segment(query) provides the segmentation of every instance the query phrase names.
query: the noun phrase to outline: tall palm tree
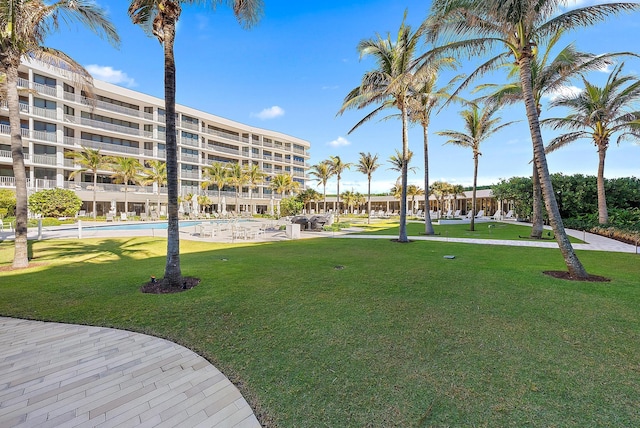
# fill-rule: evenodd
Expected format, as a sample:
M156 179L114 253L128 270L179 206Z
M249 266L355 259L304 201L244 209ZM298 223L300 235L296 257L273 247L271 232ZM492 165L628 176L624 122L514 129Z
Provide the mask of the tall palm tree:
M161 187L167 185L167 180L166 163L159 160L151 160L147 162L147 167L142 172L142 183L145 185L157 184L157 211L159 217L161 208Z
M640 111L636 110L637 103L640 99L640 79L630 75L621 75L624 62L613 69L604 85L600 87L582 78L585 89L578 94L562 96L552 102L550 107L564 107L569 109L570 114L563 118L554 118L543 120L543 124L551 125L554 129L567 128L572 131L554 138L546 148L547 153L554 151L580 139L586 138L592 141L597 148L599 160L597 174L597 187L599 223L605 225L608 221L608 212L606 198L604 173L606 153L613 135L618 133L617 144L629 138L638 140L640 136Z
M512 0L508 2L501 0L434 0L428 22L428 40L434 42L441 37L454 36L454 41L444 40L444 44L430 52L430 56L451 53L473 56L482 55L497 46L503 47L502 51L485 62L465 80L466 84L472 79L507 62L515 60L518 66L526 113L532 138L533 158L537 169L550 222L570 275L575 278L587 278L588 274L575 253L566 233L559 211L548 169L533 91L531 66L538 44L552 36L560 28L571 29L588 26L605 19L612 14L640 9L640 3L616 3L591 5L561 13L559 9L565 2L561 0L542 0L534 2L527 0Z
M356 166L357 171L362 173L366 175L368 181L367 204L367 223L370 224L371 214L371 186L372 176L374 172L378 169L380 165L378 162L378 154L373 155L369 152L365 153L360 151L360 155L358 163Z
M242 191L242 187L248 183L248 178L245 170L239 162L234 162L227 165L228 171L228 184L235 188L235 210L237 214L240 214L239 199L239 195Z
M209 166L203 167L203 176L204 180L201 186L204 189L212 185L217 186L218 198L218 211L221 211L221 191L228 182L229 171L225 163L219 162L214 162Z
M246 185L248 186L249 192L250 204L250 208L251 214L255 214L255 208L253 204L252 197L252 190L260 184L264 182L266 175L260 168L258 164L252 164L244 166L246 167L244 172L247 179Z
M531 61L531 76L533 95L536 104L536 108L539 118L542 111L542 100L545 95L549 96L566 87L570 79L580 74L593 70L597 70L612 64L614 57L625 55L636 55L630 52L610 53L595 55L578 51L573 44L566 45L552 58L552 54L564 33L564 29L559 29L549 38L544 50L538 49L538 52ZM523 99L522 88L518 74L518 68L516 64L505 64L509 71L507 84L487 84L478 86L478 90L491 90L490 94L486 97L501 103L509 104L520 103ZM533 163L532 181L533 185L532 226L530 237L536 239L541 239L543 231L542 192L536 166Z
M141 25L147 34L156 37L163 46L164 60L164 73L166 148L167 174L168 180L168 211L167 256L164 279L169 286L180 286L182 277L180 263L178 203L178 170L175 116L176 92L176 69L174 53L174 45L177 23L180 17L182 4L201 4L199 0L132 0L128 9L128 13L134 24ZM257 21L261 14L262 0L228 0L238 21L248 28ZM222 0L211 0L210 5L215 6L223 1Z
M389 170L393 170L398 172L402 174L403 169L406 165L406 171L416 172L416 167L408 167L413 157L413 153L410 149L406 158L407 160L405 163L402 152L396 149L394 154L389 156L388 161L387 161L390 165ZM397 179L401 182L401 176Z
M128 214L128 187L129 183L137 184L144 180L144 178L141 174L143 167L138 159L125 157L110 157L111 168L113 172L111 176L113 178L115 183L124 184L125 199L124 202L124 212Z
M106 169L110 164L110 157L100 154L100 150L83 147L83 151L79 152L72 151L65 154L66 157L74 159L75 164L80 165L80 169L73 171L69 176L69 178L73 178L77 175L87 171L92 173L93 177L93 204L92 215L95 220L97 216L97 197L96 192L98 171Z
M328 160L331 173L336 176L337 182L337 198L336 209L337 213L336 216L339 221L340 209L340 185L341 175L345 170L349 170L352 165L352 163L343 162L339 156L330 156L329 161Z
M407 160L409 151L408 138L408 101L411 90L419 71L416 67L416 54L419 42L423 34L424 24L414 32L410 26L405 24L407 14L406 11L395 41L389 33L385 39L379 35L374 38L361 41L358 45L359 57L372 56L377 64L377 68L364 74L360 85L352 90L344 99L343 105L337 114L342 114L345 110L355 108L359 109L374 105L379 105L375 109L356 124L349 132L350 133L385 109L391 107L397 108L400 112L402 128L402 158ZM404 168L401 173L401 186L404 193L400 201L400 213L399 242L408 242L406 226L406 204L407 172Z
M457 77L446 85L442 87L437 87L437 83L440 70L447 68L454 68L457 64L453 58L446 57L444 58L437 58L429 64L429 70L416 79L412 95L409 99L409 120L414 123L419 123L423 130L424 169L425 207L425 235L434 235L435 233L432 223L429 207L429 165L428 132L431 116L436 109L445 101L452 97L449 93Z
M329 180L333 174L330 167L328 161L324 161L319 163L312 166L309 171L309 175L316 178L315 179L318 183L323 185L323 210L326 214L327 210L326 203L326 186Z
M91 76L86 70L71 58L62 52L42 45L49 34L58 30L60 22L71 23L78 22L115 45L119 44L119 38L113 25L106 18L105 11L91 2L74 0L60 0L49 6L40 0L25 1L21 0L4 0L0 7L0 72L5 73L6 99L9 111L9 118L13 167L16 189L16 213L13 268L28 267L27 228L28 213L27 202L27 182L20 123L20 105L18 91L18 68L23 58L32 57L61 67L76 74L87 88L91 83Z
M473 153L474 166L473 179L472 202L472 215L470 219L470 230L475 231L475 215L477 214L476 197L478 166L478 159L481 154L480 149L480 145L499 130L514 123L512 122L499 125L501 117L493 117L499 108L499 104L489 102L482 108L478 107L477 104L471 104L469 108L460 112L463 119L465 132L449 130L440 131L436 134L449 138L444 144L451 144L471 149Z

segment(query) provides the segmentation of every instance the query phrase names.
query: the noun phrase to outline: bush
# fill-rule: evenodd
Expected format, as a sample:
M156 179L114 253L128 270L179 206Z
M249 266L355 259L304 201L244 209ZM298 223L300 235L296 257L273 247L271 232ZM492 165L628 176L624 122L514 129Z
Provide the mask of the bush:
M280 216L292 216L297 215L301 213L303 208L303 203L298 200L294 196L289 198L285 198L281 200L280 205Z
M9 215L13 216L15 212L16 202L16 195L14 190L6 189L0 189L0 218L4 218L5 216Z
M28 204L29 210L34 213L40 214L44 217L64 217L75 216L82 205L82 201L71 189L47 189L36 192L29 197Z

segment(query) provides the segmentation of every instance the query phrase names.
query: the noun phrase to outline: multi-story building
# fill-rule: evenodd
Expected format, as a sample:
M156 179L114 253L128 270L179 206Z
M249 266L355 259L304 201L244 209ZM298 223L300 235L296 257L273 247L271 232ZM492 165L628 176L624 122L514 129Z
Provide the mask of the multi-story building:
M165 121L164 100L98 80L94 81L93 98L88 98L79 85L59 70L40 63L24 62L19 69L20 104L23 145L29 193L45 188L65 188L74 190L83 201L83 208L90 213L93 197L93 172L72 173L80 168L66 153L70 151L81 151L85 148L99 149L103 155L136 158L143 164L149 160L165 160ZM208 195L217 207L218 190L213 186L202 190L203 168L217 161L258 165L268 178L254 189L243 188L239 193L239 206L235 208L236 192L231 186L221 189L228 211L248 211L250 203L257 211L266 211L274 198L280 198L269 187L269 179L278 174L291 174L304 190L306 184L310 142L277 132L253 127L177 104L176 117L180 195ZM110 169L98 172L97 200L99 216L115 208L120 212L124 209L124 185L114 183ZM166 208L166 186L130 184L127 188L128 211L142 212L160 201L163 212ZM3 102L0 106L0 187L14 187L7 104Z

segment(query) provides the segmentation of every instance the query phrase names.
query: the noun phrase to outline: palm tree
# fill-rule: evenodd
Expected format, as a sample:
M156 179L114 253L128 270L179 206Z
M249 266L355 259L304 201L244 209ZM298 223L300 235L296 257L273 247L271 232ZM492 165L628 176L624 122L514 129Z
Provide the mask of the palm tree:
M409 165L413 156L413 152L410 150L408 151L407 162L404 162L404 158L401 152L397 148L394 155L389 156L388 162L391 166L388 169L396 171L402 174L403 169L406 163L407 166L406 171L416 172L416 167L409 167ZM401 176L397 179L401 181Z
M353 209L355 205L356 205L359 198L357 193L352 190L351 191L347 191L343 192L342 197L344 203L348 208L350 213L353 214Z
M453 186L446 182L437 181L431 184L430 190L431 194L433 194L436 198L437 203L439 211L439 217L441 217L443 208L443 202L445 198L452 194L453 190Z
M459 184L455 185L451 185L451 193L453 196L454 202L454 206L457 207L457 197L461 195L465 196L464 190L464 186L463 186Z
M563 118L553 118L544 120L542 124L550 124L554 129L567 128L573 131L555 138L547 146L547 153L554 151L580 139L586 138L592 141L597 148L599 160L597 175L597 184L599 223L605 225L608 221L608 213L606 200L604 172L606 153L613 135L618 133L617 143L630 138L636 139L640 138L640 134L638 126L640 122L640 111L635 110L637 101L640 100L640 79L634 76L621 74L624 63L620 63L611 73L603 87L599 87L583 78L585 90L576 95L568 95L560 97L551 103L552 107L564 107L569 109L571 113Z
M564 33L564 29L558 29L550 38L542 55L538 54L531 60L531 76L533 95L536 104L536 108L539 118L542 111L542 100L545 95L551 95L565 87L571 78L586 71L597 70L612 64L612 59L617 56L626 55L636 55L630 52L612 53L597 55L580 52L571 44L564 47L552 59L551 54ZM523 101L522 89L516 64L505 64L509 71L508 75L509 81L504 84L489 84L481 85L476 89L489 89L493 91L486 97L501 103L512 104ZM532 228L530 237L534 239L541 239L543 231L542 192L536 166L533 164L532 180L533 186Z
M115 183L124 184L125 199L124 202L124 212L128 214L128 187L129 183L137 184L144 180L143 176L140 173L143 168L142 164L140 163L138 159L125 157L110 157L111 168L113 172L111 176L114 180Z
M176 26L181 14L181 4L200 4L198 0L132 0L128 9L128 13L134 24L141 25L147 34L155 36L163 46L164 60L164 73L166 148L167 174L168 180L168 220L167 243L167 258L164 279L168 286L181 286L182 277L180 263L178 203L178 173L176 128L175 121L176 70L174 52L174 44L176 32ZM233 12L239 22L248 27L257 21L261 12L262 0L229 0L228 3L232 6ZM213 6L219 4L223 0L213 0L209 3Z
M425 194L425 191L418 186L414 185L410 184L412 185L408 185L407 192L407 197L411 197L411 207L410 207L412 214L415 214L414 209L416 196L420 196Z
M100 150L83 147L83 152L77 152L74 151L65 153L66 157L74 159L75 163L81 166L81 168L72 172L69 176L69 178L73 178L77 175L87 171L91 172L93 175L93 204L92 215L95 221L97 214L97 205L96 201L97 197L96 192L98 170L105 169L110 165L110 158L100 154Z
M239 195L242 190L242 187L248 183L248 178L245 170L240 163L236 162L228 164L228 184L234 187L236 191L235 194L235 210L238 215L240 213L239 200Z
M299 183L293 180L293 177L289 174L277 174L271 179L270 184L270 188L274 191L281 194L284 199L286 193L289 192L293 193L299 187Z
M213 203L209 196L205 195L201 195L197 196L197 201L199 206L202 207L202 211L205 212L207 207L209 207L214 204Z
M409 148L408 143L408 102L412 86L419 75L419 71L416 67L415 56L419 42L423 34L424 24L415 32L405 23L407 12L404 17L397 35L397 39L393 41L389 33L385 39L378 34L375 39L362 40L357 47L361 57L372 55L377 63L377 69L365 73L359 86L353 89L346 97L338 114L342 114L345 110L353 108L361 109L371 105L379 105L375 109L356 124L349 133L375 116L384 109L394 107L399 110L402 126L402 159L408 159ZM399 242L408 242L406 226L406 206L407 170L403 169L401 173L401 186L404 193L400 201L400 213Z
M212 185L217 186L218 198L218 211L221 211L221 191L228 182L229 171L225 163L219 162L214 162L209 166L203 167L203 176L204 180L201 186L204 189Z
M158 160L152 160L147 162L147 166L142 173L143 177L142 183L145 185L157 184L157 211L159 217L161 208L161 195L160 188L167 184L167 180L166 163L162 161Z
M327 210L326 203L326 186L328 181L333 175L328 161L324 161L312 166L309 171L309 175L316 178L315 179L318 183L323 185L323 210L326 214Z
M494 57L486 61L463 82L463 87L472 79L509 61L515 61L519 68L519 73L527 117L532 138L533 158L537 169L550 222L570 275L575 278L587 278L588 274L576 255L564 228L551 182L533 93L531 64L536 52L536 45L552 36L561 28L570 29L592 25L596 22L604 21L609 15L625 11L633 11L640 8L640 4L626 3L597 4L559 13L559 7L565 3L561 0L542 0L535 2L528 0L513 0L506 3L502 0L434 0L430 17L426 20L428 27L427 40L436 41L440 36L455 35L456 40L432 50L428 56L442 55L448 52L472 56L483 55L495 46L501 46L505 49Z
M378 154L373 155L369 152L365 153L360 151L360 157L357 165L356 166L357 171L362 173L366 175L368 181L367 204L367 223L370 224L371 214L371 186L372 176L374 172L378 169L380 165L378 162Z
M20 116L20 104L18 92L18 68L23 58L32 57L61 67L79 76L89 94L88 86L92 83L90 74L79 64L62 52L42 45L49 34L58 30L60 22L68 23L79 22L98 35L105 38L114 45L119 44L119 38L112 24L106 19L104 10L92 3L74 0L60 0L49 6L40 0L25 1L21 0L7 0L2 2L0 9L0 71L5 74L6 97L9 114L13 167L16 189L16 212L13 268L23 268L28 266L27 227L28 214L27 201L27 181L21 133Z
M435 233L432 223L429 206L429 161L428 138L428 130L432 113L439 107L441 103L451 98L449 91L453 85L453 81L440 88L436 87L440 70L446 68L455 68L456 62L451 58L437 58L429 64L429 72L423 74L418 78L414 84L414 89L412 95L409 99L409 111L408 115L410 121L421 125L423 132L424 165L425 211L425 235L434 235Z
M317 201L319 199L320 195L315 189L309 188L308 188L298 194L297 197L303 204L305 208L305 210L308 203L309 205L309 211L311 211L311 207L310 203L315 200Z
M347 163L343 162L339 156L330 156L329 163L330 170L332 174L336 176L337 182L337 201L336 206L337 216L336 214L337 221L339 221L340 209L340 185L341 175L345 170L349 170L353 163Z
M249 164L251 165L246 165L244 173L247 179L246 185L248 186L249 192L250 204L250 208L251 214L255 214L255 208L252 201L252 190L260 184L264 182L266 175L260 168L258 164Z
M473 178L472 201L472 210L473 214L470 219L470 230L475 231L475 215L477 214L476 197L478 166L478 159L481 154L480 149L480 145L499 130L514 123L512 122L499 125L501 117L493 117L499 108L499 104L488 102L482 109L475 104L471 104L469 109L461 111L460 113L464 121L465 132L449 130L437 132L437 134L449 138L444 144L451 144L472 149L473 154L474 166Z

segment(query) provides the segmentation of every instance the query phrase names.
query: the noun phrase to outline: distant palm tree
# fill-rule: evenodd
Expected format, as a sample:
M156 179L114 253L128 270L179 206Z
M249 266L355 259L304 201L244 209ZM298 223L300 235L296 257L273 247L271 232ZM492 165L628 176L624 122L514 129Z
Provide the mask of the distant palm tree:
M157 184L157 212L159 217L161 210L161 187L167 185L167 180L166 163L159 160L152 160L147 162L147 167L142 171L143 183L145 185Z
M221 192L225 185L228 183L229 171L226 164L221 162L214 162L209 166L203 167L203 176L204 180L200 186L204 189L214 184L217 188L218 196L218 211L221 211Z
M443 203L445 198L452 194L453 190L453 186L449 183L440 181L437 181L432 183L430 187L430 191L436 198L437 203L439 212L439 216L437 217L442 217Z
M412 214L416 214L414 209L415 205L415 200L416 196L420 196L425 194L425 191L418 186L416 185L408 185L407 192L407 197L411 197L411 207L410 207Z
M470 230L475 231L475 215L477 214L476 197L478 166L478 159L481 154L480 149L480 145L495 133L503 128L512 124L514 122L510 122L500 125L501 117L494 117L500 106L496 103L488 102L482 109L476 104L471 104L469 108L460 112L463 119L465 132L449 130L437 132L437 134L449 138L444 144L451 144L472 149L473 154L474 166L473 179L472 202L472 210L473 214L470 219Z
M466 56L487 54L496 45L504 48L498 55L483 62L480 68L469 75L471 79L513 60L518 64L523 96L532 139L533 157L538 173L550 222L570 275L575 278L587 278L588 274L579 260L566 234L550 179L533 91L531 65L536 52L536 42L550 38L559 28L570 29L589 26L604 20L610 15L625 11L634 11L640 9L640 3L615 3L587 6L561 13L559 8L566 3L561 0L544 0L533 2L529 0L513 0L506 3L502 0L433 0L428 21L427 41L433 42L446 35L455 34L455 40L433 49L426 58L455 53ZM461 86L468 85L469 79Z
M119 38L113 25L106 19L104 10L94 4L72 0L60 0L49 6L40 0L4 0L0 4L0 70L5 76L6 98L9 114L9 118L13 171L16 189L15 230L13 268L23 268L29 265L27 240L28 202L26 169L24 162L23 143L21 134L20 103L18 91L18 69L23 58L31 57L44 61L45 63L58 65L80 77L87 93L91 92L89 87L92 83L91 75L79 64L61 51L43 46L44 41L49 34L58 30L61 22L67 23L78 22L115 45L119 44Z
M144 180L143 176L141 175L142 165L138 159L125 157L110 157L111 168L113 172L111 175L115 183L124 184L125 199L124 202L124 212L128 214L128 187L129 183L137 184Z
M454 68L458 65L453 58L446 57L444 58L437 58L430 62L428 71L422 74L415 79L414 86L408 102L409 109L408 113L409 121L413 123L419 123L423 130L424 169L425 221L425 235L434 235L435 233L432 223L429 206L429 161L428 138L428 130L431 120L431 116L440 105L451 98L450 91L456 78L443 87L437 87L437 83L440 71L446 68Z
M209 207L213 205L213 201L206 195L198 195L197 198L198 205L201 207L203 212L205 212L207 207Z
M315 179L318 183L323 185L323 210L326 214L327 210L326 203L326 186L329 180L333 175L328 161L324 161L312 166L309 171L309 175L316 178Z
M276 174L270 182L270 188L277 193L280 193L283 198L287 192L293 193L299 187L299 183L293 180L293 177L289 174Z
M309 204L309 211L311 211L311 204L310 206L311 201L318 200L320 196L320 195L315 189L309 188L308 188L298 194L297 196L303 204L303 205L306 209L307 204Z
M340 209L340 185L341 175L345 170L349 170L353 163L347 163L343 162L339 156L330 156L329 161L328 160L331 173L336 176L337 182L337 200L336 204L337 218L339 221Z
M455 185L451 185L451 195L453 196L454 202L454 206L457 207L457 197L460 196L465 196L464 190L464 186L463 186L459 184Z
M344 99L343 105L337 114L342 114L345 110L355 108L360 109L373 105L379 105L375 109L356 124L349 133L387 108L394 107L400 111L402 130L402 158L407 160L409 151L408 140L408 100L418 72L416 65L416 54L420 40L423 35L424 26L420 26L414 33L411 27L405 24L407 14L406 11L395 41L389 33L385 39L378 35L372 39L362 40L357 47L361 58L370 55L376 60L377 68L364 74L360 85L352 90ZM406 194L400 200L400 213L399 242L408 242L406 226ZM406 192L407 187L407 169L401 171L401 183L402 191Z
M367 203L367 223L370 224L371 214L371 186L372 176L374 172L378 169L380 165L378 162L378 154L373 155L369 152L365 153L360 151L360 157L357 165L356 166L357 171L362 173L366 175L368 180Z
M583 78L585 90L575 95L568 95L562 96L552 102L550 106L568 108L571 113L563 118L556 118L546 119L541 123L551 125L554 129L567 128L572 131L554 138L546 148L547 153L554 151L580 139L590 139L597 148L599 159L597 175L597 184L599 223L605 225L608 221L608 212L606 199L604 170L606 153L613 135L618 134L617 143L629 139L640 140L640 112L637 108L637 103L640 99L640 79L634 76L621 74L624 63L620 63L610 74L605 84L601 88Z
M87 171L93 173L93 203L92 216L95 220L97 216L97 196L96 194L98 170L102 170L107 169L110 165L110 158L101 154L99 149L94 149L83 147L83 151L79 152L73 151L65 153L66 157L74 159L74 163L79 164L81 168L72 172L69 176L70 179L75 177L77 175Z
M209 2L201 2L197 0L131 0L128 13L133 23L142 27L146 33L157 38L163 46L164 62L164 80L167 176L168 180L168 219L167 242L167 256L164 279L169 286L173 287L182 285L182 277L180 263L179 232L178 201L178 171L176 129L175 121L176 117L176 69L174 51L174 45L177 23L180 17L182 4L192 4L209 3L214 7L223 0L213 0ZM238 21L247 28L257 21L261 13L262 0L228 0Z
M252 190L264 182L266 175L260 168L258 164L251 164L245 166L245 170L244 172L247 179L246 184L249 190L250 208L251 214L255 213L252 197Z
M228 184L235 188L235 210L238 215L240 213L239 200L239 195L242 191L242 187L248 184L248 178L245 170L240 163L232 162L227 165L228 171Z
M350 213L353 214L353 210L355 205L357 205L360 195L352 190L350 191L346 191L342 193L342 198L344 202L344 203L348 208Z

